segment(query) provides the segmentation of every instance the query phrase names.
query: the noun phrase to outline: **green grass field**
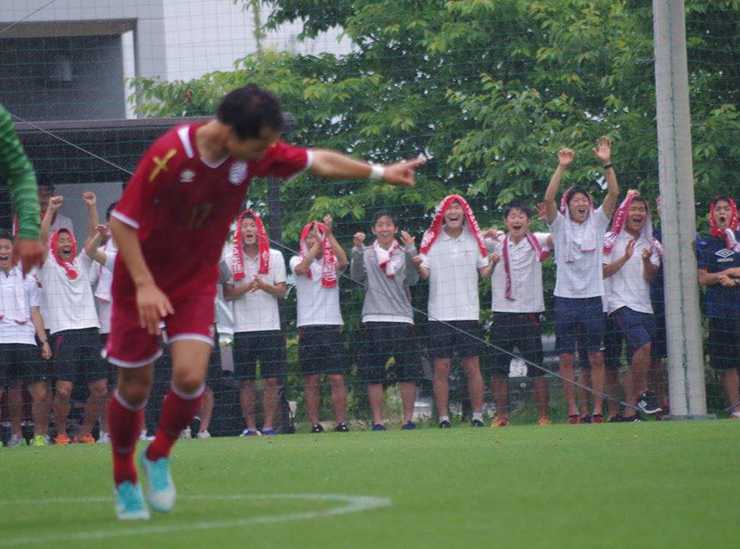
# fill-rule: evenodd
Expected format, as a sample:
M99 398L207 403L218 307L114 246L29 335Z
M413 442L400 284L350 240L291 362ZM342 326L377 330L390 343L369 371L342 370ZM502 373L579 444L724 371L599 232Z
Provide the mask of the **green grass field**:
M456 548L460 547L545 548L728 548L740 545L738 510L740 422L723 421L708 422L493 428L373 432L333 433L253 439L233 438L182 441L175 447L173 468L180 499L170 515L154 515L150 521L118 523L113 514L108 445L35 448L3 448L0 452L0 547L81 547L302 548Z

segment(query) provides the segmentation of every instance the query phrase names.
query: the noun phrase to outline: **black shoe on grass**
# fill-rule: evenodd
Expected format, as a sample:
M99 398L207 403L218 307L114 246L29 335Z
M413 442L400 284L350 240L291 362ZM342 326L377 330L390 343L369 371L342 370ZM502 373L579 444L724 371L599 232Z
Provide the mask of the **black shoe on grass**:
M339 422L335 427L335 432L349 432L349 430L348 425L344 422Z
M478 419L473 419L471 422L471 426L476 428L485 427L484 423L482 420Z
M319 424L317 423L312 426L311 433L322 433L324 432L324 428Z
M439 422L439 428L442 429L447 429L451 428L451 424L448 420L444 420Z

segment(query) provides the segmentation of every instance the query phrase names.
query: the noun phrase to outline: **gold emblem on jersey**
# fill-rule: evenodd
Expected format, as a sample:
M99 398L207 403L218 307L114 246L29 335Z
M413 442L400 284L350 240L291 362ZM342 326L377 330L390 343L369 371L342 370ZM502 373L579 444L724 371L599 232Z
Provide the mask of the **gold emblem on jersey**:
M177 153L177 149L173 148L168 151L164 158L160 158L156 156L153 159L155 166L154 170L150 174L148 179L150 183L156 178L159 173L163 171L168 172L167 164Z

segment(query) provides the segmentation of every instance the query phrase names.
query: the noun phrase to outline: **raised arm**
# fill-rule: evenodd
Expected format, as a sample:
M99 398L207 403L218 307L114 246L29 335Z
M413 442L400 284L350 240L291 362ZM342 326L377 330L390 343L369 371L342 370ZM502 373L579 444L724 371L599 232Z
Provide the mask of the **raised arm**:
M114 212L110 224L110 228L118 248L118 252L121 256L131 276L136 288L136 300L141 328L146 328L150 334L157 335L161 333L160 320L169 314L173 314L174 310L168 298L157 286L144 258L138 236L135 228L119 219Z
M364 262L364 243L366 236L364 232L357 232L353 237L352 262L351 260L350 273L351 278L357 282L362 282L366 276L366 272Z
M107 236L107 226L103 225L98 225L95 232L86 242L85 247L85 251L90 258L102 265L105 265L107 261L107 253L100 249L100 244L104 236Z
M20 260L24 275L34 266L42 264L44 247L39 238L39 226L40 210L38 198L38 189L35 174L15 132L10 114L0 104L0 172L7 181L10 188L12 205L17 215L18 225L18 237L13 248L12 258L13 264Z
M556 200L562 177L565 172L574 159L575 154L573 150L568 148L564 148L559 151L558 156L558 166L553 175L547 187L544 199L545 212L546 216L545 219L549 225L553 223L557 215L558 208Z
M602 204L602 210L606 216L610 218L614 212L616 207L619 195L619 188L615 171L611 163L611 142L607 137L603 136L596 142L596 147L594 150L594 154L603 167L607 186L607 194Z
M333 234L333 220L331 216L327 215L322 219L326 228L326 236L329 240L333 252L337 260L337 270L342 270L347 266L348 260L347 255Z
M83 192L82 197L88 211L88 239L93 237L99 224L99 218L97 210L97 199L95 193L91 191Z
M50 199L45 216L41 223L39 234L39 240L44 244L48 243L51 225L56 213L61 207L64 201L63 196L55 196ZM47 246L44 246L42 263L46 261L49 251Z
M311 227L311 232L314 237L314 244L308 251L299 263L295 266L294 270L297 275L305 275L309 270L312 263L319 255L322 249L321 236L319 231L315 224Z
M404 245L405 260L406 266L406 285L410 286L416 284L420 277L419 272L416 268L413 261L417 254L417 250L415 246L415 237L411 236L408 232L402 230L401 234Z
M343 179L377 179L393 185L410 186L415 186L415 169L427 160L420 158L408 160L382 166L366 163L334 151L319 149L312 149L313 159L308 171L313 175L326 178Z

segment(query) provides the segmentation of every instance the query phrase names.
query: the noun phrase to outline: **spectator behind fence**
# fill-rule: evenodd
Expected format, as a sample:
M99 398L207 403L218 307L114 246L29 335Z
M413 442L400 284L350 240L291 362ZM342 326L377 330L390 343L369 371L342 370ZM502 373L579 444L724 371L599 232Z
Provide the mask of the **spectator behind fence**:
M0 400L5 388L9 388L8 402L11 424L11 437L7 446L26 445L21 430L23 395L23 384L27 382L32 401L32 417L34 424L33 446L43 446L49 443L47 435L49 414L46 379L49 373L46 361L52 357L40 311L40 296L35 277L23 275L21 266L12 267L12 255L14 240L10 233L2 231L0 235ZM42 345L39 350L34 335Z
M282 253L269 247L269 243L261 218L249 209L241 214L233 240L233 250L222 260L222 267L229 276L224 292L225 298L234 302L234 362L235 378L241 380L240 401L246 425L242 436L274 435L273 423L278 401L279 381L287 375L286 348L284 335L281 329L278 300L284 298L286 291L286 269ZM263 411L264 421L261 432L257 430L255 392L258 361L263 382Z
M494 313L490 336L491 347L487 348L483 361L483 370L491 373L491 390L497 414L491 426L503 427L508 425L508 379L511 354L516 349L527 362L527 376L533 379L534 394L538 409L540 425L549 425L548 412L549 393L544 371L536 367L544 364L542 334L539 317L545 311L542 276L542 263L548 256L552 241L548 233L530 233L529 228L531 216L530 211L520 200L514 200L507 206L504 217L507 233L487 232L486 244L492 255L494 266L492 274L492 309Z
M347 367L342 336L343 321L340 309L339 277L347 265L347 256L333 234L333 220L331 216L324 216L324 223L311 222L302 229L299 246L299 255L290 259L290 266L295 276L297 304L297 325L299 333L299 360L301 371L305 379L305 405L314 433L324 432L320 422L320 375L325 374L330 385L336 432L348 432L346 420L347 396L344 381L344 375Z
M604 365L602 347L604 332L603 298L604 290L601 260L602 256L602 240L617 202L619 191L615 172L611 164L611 142L605 136L598 140L594 153L598 161L603 165L607 188L607 194L600 208L595 210L592 197L584 188L572 187L563 194L560 210L555 202L562 177L576 155L571 149L563 149L558 153L559 164L547 188L544 201L547 208L547 220L554 241L557 271L556 275L555 300L556 347L560 358L560 372L563 378L563 387L568 407L569 423L573 424L580 423L575 394L574 354L579 331L583 334L585 348L589 356L594 403L592 421L598 423L603 422L603 411Z
M430 351L434 359L434 392L440 428L449 428L449 376L452 360L456 356L460 359L467 379L472 411L472 427L483 427L482 413L484 388L479 366L480 342L482 335L479 323L480 310L478 287L478 277L489 278L493 266L481 232L472 210L464 198L458 195L450 195L439 204L429 230L425 233L420 248L421 254L414 260L422 279L428 279L430 284L428 309Z
M395 213L387 209L381 209L375 213L371 230L376 239L370 246L364 247L365 233L359 232L354 235L352 252L351 275L355 281L364 283L365 294L362 312L361 355L358 360L358 376L367 384L374 431L385 430L382 406L384 385L387 379L387 365L390 358L394 358L395 374L399 383L403 409L403 420L402 429L409 430L417 428L412 419L417 390L417 382L422 372L420 351L417 342L409 287L420 279L413 262L417 254L413 236L402 230L403 247L396 240L399 224Z
M77 257L75 237L68 229L62 228L53 233L38 277L44 290L44 303L49 329L54 338L54 372L52 377L56 378L54 408L57 433L54 443L66 446L70 441L67 432L67 422L70 409L69 401L74 383L86 383L89 391L83 422L74 442L95 443L90 431L98 419L105 404L107 393L107 373L100 368L99 349L99 324L89 277L89 273L93 260L84 249ZM61 206L64 199L60 196L50 198L47 214L41 224L41 241L47 241L53 215ZM91 228L94 229L97 216L93 216L94 205L85 192Z
M737 241L740 237L737 207L733 199L726 196L718 196L711 202L709 216L710 234L699 239L697 243L698 261L698 283L707 287L706 296L706 308L709 321L709 350L710 364L719 373L732 419L740 419L740 378L738 374L740 363L740 245Z
M603 271L608 313L621 337L610 338L610 344L617 348L610 354L616 354L617 371L623 339L628 343L630 362L624 378L626 402L629 406L623 415L626 421L640 420L636 408L647 414L660 413L654 393L648 390L648 374L650 367L651 345L655 337L655 322L650 296L650 283L654 278L661 263L661 248L659 243L653 239L652 224L647 201L632 189L617 209L611 229L604 237L603 262Z

